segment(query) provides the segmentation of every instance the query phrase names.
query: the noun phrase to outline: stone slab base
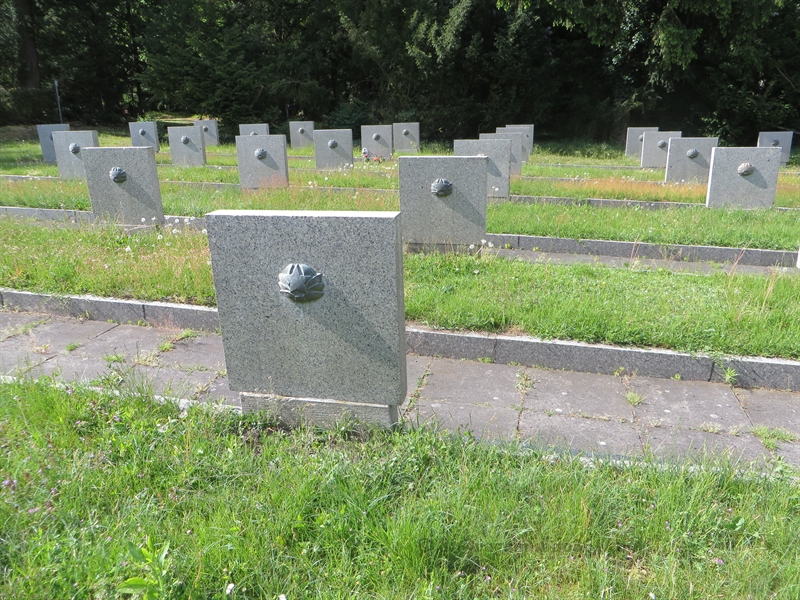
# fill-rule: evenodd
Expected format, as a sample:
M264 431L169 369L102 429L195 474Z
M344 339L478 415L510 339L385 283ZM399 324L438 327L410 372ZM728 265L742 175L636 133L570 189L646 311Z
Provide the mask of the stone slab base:
M398 421L397 405L381 405L321 399L297 398L250 392L240 392L240 398L242 413L249 413L261 411L268 411L287 424L293 426L303 422L322 427L330 427L344 417L350 417L362 422L386 428L393 427Z

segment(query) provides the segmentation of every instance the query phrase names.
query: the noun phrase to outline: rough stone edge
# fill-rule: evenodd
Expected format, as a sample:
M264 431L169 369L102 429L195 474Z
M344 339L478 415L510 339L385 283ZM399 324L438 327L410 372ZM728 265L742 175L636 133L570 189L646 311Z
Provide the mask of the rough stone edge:
M245 414L254 412L267 411L288 425L295 426L305 421L318 426L329 427L344 417L352 417L360 421L389 429L398 423L398 405L382 405L319 399L285 397L276 395L247 392L240 392L241 413Z
M487 234L486 239L500 248L507 247L520 250L537 250L543 252L620 257L625 258L654 259L700 262L710 262L733 263L766 267L773 266L796 267L798 263L798 251L790 251L673 244L660 244L620 241L562 238L509 234Z
M725 381L724 367L735 370L737 386L746 388L761 387L800 392L800 361L758 357L724 357L716 366L710 357L666 350L629 348L572 341L542 340L534 337L436 331L413 325L406 325L406 353L509 364L514 364L604 374L624 373L659 378L672 378L679 375L684 381ZM58 296L0 288L0 307L25 312L42 312L55 315L105 321L159 324L177 328L218 331L217 309L169 303L135 301L84 296Z

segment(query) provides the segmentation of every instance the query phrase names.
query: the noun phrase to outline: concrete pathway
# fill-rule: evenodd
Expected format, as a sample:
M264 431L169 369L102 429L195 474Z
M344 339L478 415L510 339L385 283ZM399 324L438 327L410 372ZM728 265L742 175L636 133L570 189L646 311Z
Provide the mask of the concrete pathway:
M450 431L470 431L477 437L496 440L521 440L537 446L552 446L569 451L618 456L670 458L705 452L763 465L777 459L800 468L800 441L777 441L777 448L770 451L752 430L770 433L780 428L800 440L800 392L742 389L719 383L657 379L625 374L602 375L412 355L408 355L408 397L401 409L402 417L413 424L436 424ZM0 311L0 376L52 377L65 382L92 382L96 385L113 384L175 398L239 406L238 393L228 390L221 336L213 334L65 318L41 314Z

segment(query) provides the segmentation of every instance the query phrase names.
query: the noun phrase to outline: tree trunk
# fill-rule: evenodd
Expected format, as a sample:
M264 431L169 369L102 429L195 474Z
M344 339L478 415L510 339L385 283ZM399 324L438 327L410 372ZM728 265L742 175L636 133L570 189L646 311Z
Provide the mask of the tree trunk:
M18 23L18 32L20 43L19 62L19 73L18 78L21 86L25 88L40 88L41 79L35 41L33 20L34 0L14 0L15 7Z

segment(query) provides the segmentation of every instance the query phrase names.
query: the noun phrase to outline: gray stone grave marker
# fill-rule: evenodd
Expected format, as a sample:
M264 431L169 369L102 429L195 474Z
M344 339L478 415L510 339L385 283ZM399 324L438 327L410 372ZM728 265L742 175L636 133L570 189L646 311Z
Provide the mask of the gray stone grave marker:
M132 146L152 146L157 153L160 148L157 130L157 126L156 122L131 122L129 125L130 134L132 142Z
M668 152L665 178L666 182L688 182L706 183L708 179L712 149L718 146L718 137L690 138L679 137L681 138L670 138L668 145Z
M508 198L510 191L510 158L512 141L507 139L483 140L454 140L454 156L484 156L488 157L487 170L487 196L492 197Z
M774 204L780 166L781 148L716 147L712 150L710 171L706 202L706 207L731 206L745 208L771 208Z
M290 141L292 148L298 148L314 145L314 141L315 121L292 121L289 123L290 127Z
M519 132L523 134L522 143L523 147L524 159L526 161L528 160L533 151L534 135L534 125L507 125L503 127L496 128L496 133L510 133Z
M406 123L393 123L392 129L393 152L414 153L418 153L420 148L420 127L419 122L410 122Z
M156 166L154 147L97 148L83 147L82 151L89 193L95 220L137 227L159 225L164 223L164 216Z
M759 132L757 147L780 147L782 151L781 154L781 164L787 164L790 158L794 132L792 131L782 131L778 132Z
M206 164L206 153L203 133L201 127L191 126L183 126L181 127L168 127L168 134L172 164L178 166L202 166Z
M312 422L327 424L345 411L363 420L389 426L397 421L397 408L406 396L406 356L400 214L396 212L244 211L225 210L205 215L229 384L232 390L239 391L244 412L269 408L293 422L301 411Z
M242 188L265 188L288 187L289 183L288 172L288 161L286 143L286 137L282 135L243 135L236 136L237 158L240 183Z
M218 146L219 142L218 121L216 120L209 119L207 120L194 120L192 125L199 127L203 131L204 144L206 147L211 146Z
M86 179L86 173L82 153L82 148L99 146L98 132L93 130L87 131L68 131L53 131L53 143L58 165L60 179Z
M658 131L658 127L628 127L627 130L625 155L640 158L642 153L642 147L644 132L649 131Z
M361 135L362 157L363 155L363 148L367 149L369 158L381 157L386 158L391 158L392 154L392 125L365 125L361 127Z
M43 125L37 125L37 131L44 162L48 164L56 164L57 160L55 153L53 142L53 137L52 133L55 131L70 131L70 124L45 124Z
M472 244L479 244L486 232L486 198L488 158L475 156L463 157L406 156L399 159L399 181L403 231L403 241L414 248L445 249L462 250Z
M270 135L269 130L269 125L265 123L258 124L240 124L239 126L240 136L255 135Z
M640 165L643 168L666 168L669 138L680 138L683 132L677 131L644 131L643 136L642 149Z
M510 139L512 142L511 149L510 172L512 177L520 177L524 153L522 145L523 134L519 132L512 132L510 133L483 133L479 135L479 139Z
M317 130L313 131L316 168L319 170L344 168L353 166L353 152L352 129L331 129L329 130Z

